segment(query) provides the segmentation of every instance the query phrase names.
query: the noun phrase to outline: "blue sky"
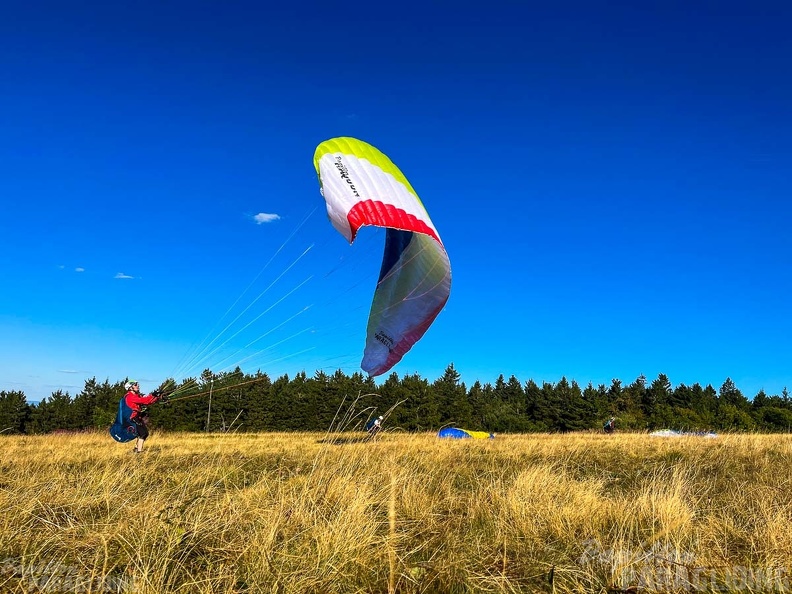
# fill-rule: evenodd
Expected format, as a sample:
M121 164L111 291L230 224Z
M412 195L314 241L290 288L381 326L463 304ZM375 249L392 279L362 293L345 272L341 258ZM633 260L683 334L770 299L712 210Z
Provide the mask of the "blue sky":
M60 388L75 395L89 377L115 381L131 375L151 390L166 376L193 376L205 368L288 373L360 369L368 307L381 260L383 234L368 228L351 248L327 221L312 162L315 145L334 136L356 136L378 147L400 167L421 197L451 256L453 280L450 301L425 336L394 369L400 375L416 372L433 382L453 362L465 382L493 382L500 375L554 382L564 376L583 385L667 374L672 383L720 385L729 376L747 396L792 387L790 197L792 193L792 10L783 3L678 2L612 3L296 3L158 2L6 3L0 11L0 276L0 390L22 390L35 401Z

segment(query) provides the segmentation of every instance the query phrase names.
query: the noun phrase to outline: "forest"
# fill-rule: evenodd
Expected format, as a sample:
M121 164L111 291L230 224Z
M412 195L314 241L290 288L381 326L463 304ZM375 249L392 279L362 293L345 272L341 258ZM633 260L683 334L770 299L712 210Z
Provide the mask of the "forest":
M155 429L186 432L231 432L360 430L370 416L386 414L386 429L414 432L434 431L449 425L495 433L559 432L598 430L612 417L617 431L640 431L668 428L686 431L757 432L789 432L792 428L792 405L786 387L781 394L768 395L761 390L749 400L728 377L720 387L680 384L675 387L664 373L649 383L643 375L627 385L615 378L610 385L581 385L564 377L555 383L526 381L500 375L494 383L475 382L468 387L452 363L433 383L416 374L400 377L393 372L380 384L358 372L348 376L340 370L330 375L319 371L309 378L304 371L291 377L284 375L273 380L267 373L244 374L240 369L217 374L207 369L199 377L186 379L179 384L171 401L150 406L151 425ZM124 380L99 382L95 377L85 381L83 389L74 395L58 390L38 403L28 403L23 391L0 391L0 434L28 434L105 429L112 424L124 393Z

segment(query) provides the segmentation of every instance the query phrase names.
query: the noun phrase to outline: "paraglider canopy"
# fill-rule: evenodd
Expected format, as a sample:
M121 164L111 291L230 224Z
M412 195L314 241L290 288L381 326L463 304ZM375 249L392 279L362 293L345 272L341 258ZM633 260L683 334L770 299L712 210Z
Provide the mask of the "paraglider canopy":
M450 263L440 237L418 195L402 173L388 157L371 145L353 138L339 137L322 142L316 149L314 162L329 218L335 228L351 243L362 226L371 225L386 228L385 246L380 273L369 314L366 343L361 368L372 376L383 374L392 368L426 332L449 298L451 277Z
M494 434L481 431L472 431L451 427L441 429L436 436L440 438L461 439L473 438L476 439L494 439Z
M668 429L661 429L649 433L649 436L654 437L696 437L715 438L719 436L715 433L710 431L695 431L691 432Z

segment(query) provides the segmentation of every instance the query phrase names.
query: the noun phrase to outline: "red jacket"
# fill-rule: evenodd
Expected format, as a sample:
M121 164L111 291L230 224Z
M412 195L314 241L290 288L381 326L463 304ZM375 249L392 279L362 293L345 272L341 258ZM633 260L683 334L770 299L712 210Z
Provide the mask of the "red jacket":
M160 399L152 394L143 396L131 390L125 395L125 400L127 404L133 411L131 418L135 418L141 412L141 407L155 403Z

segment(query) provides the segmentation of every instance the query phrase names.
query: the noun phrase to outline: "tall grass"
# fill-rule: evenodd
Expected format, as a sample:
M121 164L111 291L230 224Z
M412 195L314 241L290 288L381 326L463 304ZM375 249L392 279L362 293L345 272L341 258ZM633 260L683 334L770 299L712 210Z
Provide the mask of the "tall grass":
M0 437L0 591L162 592L558 592L713 591L723 588L746 591L791 590L786 573L792 569L792 436L749 435L697 438L655 439L639 434L505 435L492 440L442 441L431 435L385 434L370 442L351 434L331 436L316 434L154 434L140 457L103 434Z

